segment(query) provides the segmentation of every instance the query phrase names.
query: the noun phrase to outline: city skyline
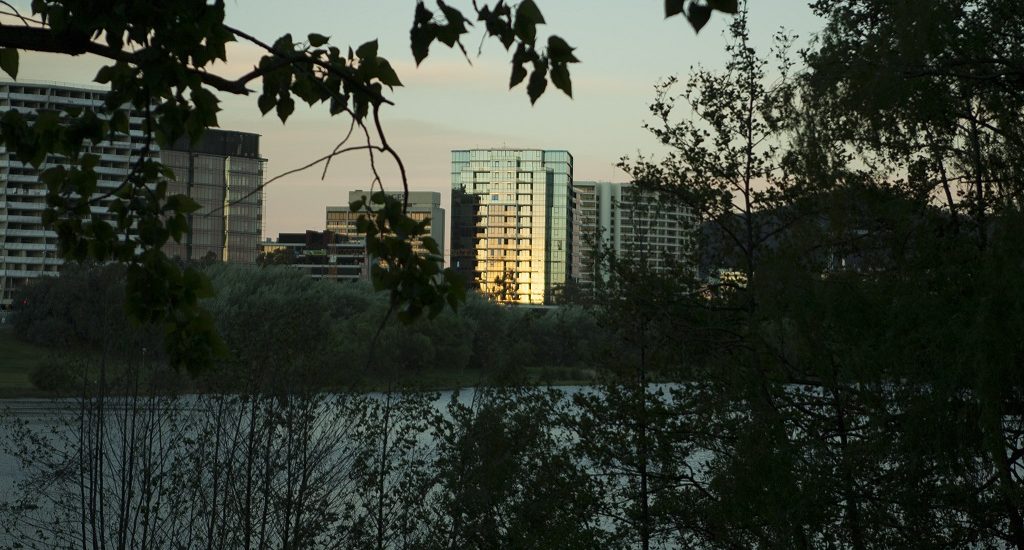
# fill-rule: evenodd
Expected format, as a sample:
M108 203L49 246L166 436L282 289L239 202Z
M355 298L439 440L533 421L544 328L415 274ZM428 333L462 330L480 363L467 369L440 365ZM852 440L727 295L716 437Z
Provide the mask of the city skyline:
M581 63L571 66L575 98L570 100L553 87L532 107L522 86L507 91L510 54L489 40L478 58L476 48L482 27L478 25L467 44L472 66L457 52L435 45L429 58L417 69L410 54L408 34L415 4L411 1L396 9L391 3L362 0L340 3L321 0L297 0L285 11L273 2L254 1L227 5L228 21L269 41L289 31L298 37L312 31L327 34L342 48L379 38L381 55L389 58L406 87L394 90L395 106L382 113L389 140L404 157L412 190L442 191L442 206L450 210L448 152L455 148L530 147L574 150L576 176L580 179L618 181L625 177L613 167L622 155L661 154L659 143L642 128L657 79L676 74L684 75L691 66L721 67L725 59L722 33L730 17L716 15L698 35L680 18L664 20L662 6L654 2L630 9L611 1L566 0L538 2L547 22L538 32L558 34L574 46ZM329 118L324 110L298 107L286 127L271 115L261 117L253 97L223 97L220 127L261 134L261 150L267 159L267 180L329 152L348 128L347 122ZM324 182L318 168L271 183L265 195L264 237L304 229L309 219L320 218L324 204L342 204L349 191L368 188L371 180L367 156L356 154L335 159ZM773 33L783 25L805 38L821 26L803 1L790 0L751 5L752 43L764 52ZM77 84L90 84L102 62L85 54L71 59L53 55L24 52L19 79L70 81ZM242 74L258 61L256 49L236 43L229 47L226 74ZM401 189L396 170L384 166L382 174L388 190ZM27 13L28 1L18 0L11 3ZM627 11L634 21L624 24L622 14ZM576 16L583 11L589 14L585 22Z

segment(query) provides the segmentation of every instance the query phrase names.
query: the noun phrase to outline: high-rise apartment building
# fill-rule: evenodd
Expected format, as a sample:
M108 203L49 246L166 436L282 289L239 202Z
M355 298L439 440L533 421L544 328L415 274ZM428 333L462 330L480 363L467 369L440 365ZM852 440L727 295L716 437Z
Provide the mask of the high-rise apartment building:
M57 234L43 227L41 215L45 208L46 186L39 181L39 172L63 163L62 159L50 156L38 170L18 161L12 153L0 146L0 308L10 307L14 293L19 286L37 277L56 276L63 261L58 255ZM102 110L106 90L52 83L0 82L0 113L16 109L31 121L40 113L45 111L61 113L71 109L85 109ZM84 144L82 152L96 154L100 160L95 170L98 178L96 196L100 197L121 185L144 148L145 137L142 128L142 118L129 112L130 133L94 145L88 142ZM113 197L99 200L93 207L93 212L103 215ZM155 158L157 153L151 151L150 156Z
M452 151L452 232L451 266L466 277L471 286L504 302L531 304L548 304L557 302L558 294L567 281L571 263L570 214L570 199L573 182L573 157L568 151L529 149L475 149Z
M262 196L257 190L262 181L263 160L258 157L258 135L208 129L201 142L191 147L185 139L162 152L152 143L148 156L173 168L178 180L169 184L169 194L188 194L203 207L189 217L192 229L181 244L171 242L165 250L169 255L189 259L209 257L224 261L254 262L259 251L262 226ZM5 147L0 147L0 308L10 307L16 288L34 278L57 275L63 261L58 255L57 235L42 226L41 215L45 208L46 186L39 181L40 171L63 163L62 158L50 157L39 169L20 163ZM41 111L61 113L71 109L89 109L103 112L106 93L105 89L52 83L0 82L0 113L12 110L21 111L31 122ZM93 145L87 142L81 152L99 155L97 198L121 185L145 148L143 118L129 110L130 132ZM105 216L111 197L99 200L92 208L93 212Z
M573 251L572 270L574 279L581 287L589 288L602 273L601 264L595 262L596 248L623 257L644 261L655 269L665 268L668 264L691 265L695 244L696 221L691 209L659 200L656 193L639 189L629 184L604 182L578 181L573 185Z
M171 242L164 248L168 256L189 260L214 259L218 261L241 263L254 263L260 251L262 232L263 180L265 159L259 156L259 134L207 129L198 143L192 144L186 137L159 152L161 161L173 170L176 178L169 186L168 194L186 194L199 203L201 209L189 215L189 230L180 243Z
M441 206L441 197L439 192L409 191L407 215L417 221L430 220L427 226L427 236L433 237L442 253L445 248L445 211ZM347 206L327 206L326 211L326 230L337 235L343 240L353 241L361 243L361 248L345 247L346 253L360 255L360 264L366 263L365 234L357 232L356 223L360 215L365 215L365 212L354 212ZM372 193L368 191L356 190L349 193L348 198L350 203L364 198L369 199ZM417 253L423 254L427 251L417 241L412 244ZM390 192L393 197L403 201L403 192Z

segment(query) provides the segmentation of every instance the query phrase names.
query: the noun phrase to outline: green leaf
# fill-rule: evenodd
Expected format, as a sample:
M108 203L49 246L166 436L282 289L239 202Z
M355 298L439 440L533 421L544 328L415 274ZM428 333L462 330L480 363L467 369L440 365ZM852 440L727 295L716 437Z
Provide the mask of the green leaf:
M430 10L426 8L423 2L417 2L413 26L410 32L411 48L418 66L428 55L431 42L436 38L436 27L432 22L433 14Z
M436 240L431 237L422 237L421 242L426 250L432 254L440 254L439 246Z
M533 0L523 0L518 7L516 13L516 19L524 18L528 21L534 24L544 24L545 21L539 9Z
M548 38L548 55L551 60L556 63L575 63L579 61L573 54L574 49L564 40L557 36L553 35Z
M514 26L515 33L524 41L533 44L536 38L536 25L541 24L545 22L543 17L533 0L523 0L517 8Z
M290 96L284 96L279 99L276 106L278 115L282 122L284 123L294 110L294 100L292 100Z
M98 83L103 84L109 83L112 79L114 75L115 69L113 66L105 66L101 67L94 78L94 82Z
M709 6L702 4L691 3L688 9L687 18L695 30L695 32L699 32L706 24L710 18L712 10Z
M279 52L291 52L294 48L294 43L291 33L284 35L277 39L273 45L273 49Z
M380 58L377 68L377 77L382 84L392 87L398 86L402 86L402 84L393 68L387 60Z
M179 212L183 214L193 213L201 208L200 204L190 197L182 194L171 195L167 200L163 211L170 211Z
M546 71L546 67L542 67L534 69L530 77L527 87L527 92L532 104L543 94L547 86Z
M126 135L128 135L130 131L130 122L126 111L122 110L118 110L111 116L110 125L112 131Z
M329 38L330 37L315 33L308 34L308 41L310 45L314 48L318 48L329 42Z
M377 57L378 47L378 40L372 40L374 41L367 42L360 46L356 50L356 54L361 60L374 59Z
M276 99L276 95L271 93L265 93L259 96L257 103L259 108L264 115L274 108L277 102Z
M191 92L191 97L197 110L209 127L212 126L211 119L220 110L218 106L219 101L213 93L204 88L196 88Z
M682 13L684 9L685 5L685 0L665 0L665 16L666 18Z
M521 65L513 65L512 70L509 87L510 89L514 87L524 80L527 75L527 71L524 66L520 64Z
M320 91L318 88L318 81L311 77L306 75L297 75L292 85L292 90L293 94L299 97L310 105L312 105L320 99Z
M711 9L727 13L734 14L738 12L738 0L707 0L708 5Z
M570 97L572 97L572 88L570 76L567 65L565 64L557 64L552 67L551 74L551 81L557 88L561 90Z
M0 70L2 70L16 80L19 67L19 54L17 50L12 48L0 48Z
M447 36L453 43L458 40L458 37L467 32L467 25L472 26L472 24L464 17L460 11L445 4L442 0L438 0L438 5L445 17L447 24L445 27Z

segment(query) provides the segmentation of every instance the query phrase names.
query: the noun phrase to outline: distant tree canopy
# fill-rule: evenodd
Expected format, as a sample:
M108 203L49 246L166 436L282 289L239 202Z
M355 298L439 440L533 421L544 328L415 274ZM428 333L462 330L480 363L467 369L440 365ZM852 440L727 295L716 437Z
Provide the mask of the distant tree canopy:
M69 166L50 167L43 172L49 195L43 222L59 234L61 254L68 260L119 261L128 267L128 304L135 318L170 325L169 352L177 365L206 365L219 345L208 315L197 304L211 289L197 270L177 268L160 250L169 239L180 240L187 229L187 215L199 206L185 195L168 196L166 182L173 173L147 155L156 146L166 146L187 135L194 143L206 128L217 126L218 94L257 95L257 106L263 114L273 111L284 122L293 113L297 99L311 106L325 104L330 114L350 117L351 129L329 153L309 165L328 163L333 156L359 150L380 153L398 165L404 190L409 191L400 154L387 141L380 109L390 104L386 90L403 84L387 59L379 56L377 40L352 49L332 45L330 36L313 32L304 37L283 36L269 42L226 23L224 1L178 0L148 4L122 0L98 3L85 0L34 0L29 15L22 15L5 2L4 11L12 23L0 25L0 69L16 79L22 50L75 56L88 53L111 61L96 74L95 82L110 85L103 112L43 113L30 119L11 109L0 118L0 142L21 161L39 168L51 154L64 158ZM440 0L435 11L417 1L410 33L411 50L417 63L423 62L435 41L467 53L462 41L476 20L512 54L510 87L525 81L531 102L543 94L549 81L570 96L572 92L569 65L578 61L569 43L554 34L541 41L536 28L546 21L534 1L473 3L470 16ZM436 316L446 304L454 308L464 297L463 285L449 270L441 274L436 262L415 255L411 242L419 239L432 257L443 252L405 212L407 201L388 197L378 174L373 184L382 192L351 207L367 214L360 228L368 234L368 248L383 261L373 274L377 289L388 291L401 319L412 320L425 311ZM96 183L97 156L83 151L84 146L130 130L125 106L144 118L145 143L131 172L114 192L98 191ZM255 68L237 79L220 76L214 63L227 60L227 43L244 39L265 52ZM667 0L665 17L683 14L698 31L715 11L736 12L736 0ZM113 224L90 209L108 199L116 220Z
M221 391L231 391L244 382L260 391L279 392L290 389L278 386L281 380L307 380L312 388L371 387L389 382L462 380L473 383L492 380L513 381L592 378L603 332L592 315L577 307L546 310L502 307L477 294L471 294L459 312L444 311L431 322L404 326L396 318L382 324L389 302L364 282L315 281L299 270L271 264L265 267L213 264L197 268L211 283L216 296L202 300L201 306L209 312L226 349L200 377L199 381L215 381ZM124 311L126 274L122 266L83 267L71 265L60 278L45 278L20 290L16 299L27 304L15 318L16 337L73 358L105 353L116 362L134 357L145 348L148 358L163 362L162 333L156 326L132 323Z

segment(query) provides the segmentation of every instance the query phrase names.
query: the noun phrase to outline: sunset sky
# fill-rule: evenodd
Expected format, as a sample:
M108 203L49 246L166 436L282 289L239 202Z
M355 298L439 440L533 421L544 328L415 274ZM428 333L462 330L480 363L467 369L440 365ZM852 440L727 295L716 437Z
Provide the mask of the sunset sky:
M389 59L405 85L391 95L396 104L382 115L390 141L404 158L413 189L441 191L448 203L450 149L505 146L570 150L575 160L575 178L620 181L624 178L613 166L622 155L661 155L660 145L642 128L655 81L673 74L684 77L691 66L721 67L725 62L723 33L729 17L717 13L698 36L681 17L664 20L662 1L592 0L537 0L548 24L538 30L541 37L556 33L574 46L581 63L572 66L574 100L552 87L532 108L522 85L510 92L507 88L510 55L494 40L484 43L482 55L476 56L483 28L475 28L466 42L473 66L457 53L435 43L427 60L417 69L410 52L408 35L415 4L413 0L228 0L228 22L269 42L288 31L298 38L314 32L331 36L331 43L343 48L378 38L381 55ZM285 126L275 116L262 117L252 97L224 97L219 118L221 128L260 133L267 178L304 164L329 152L349 127L346 119L329 117L326 108L299 107ZM320 170L312 170L277 181L266 190L264 234L324 228L325 206L346 204L348 190L368 188L370 178L367 157L362 153L336 159L323 182ZM765 52L780 26L799 35L802 44L821 26L803 0L764 0L751 3L751 29L754 46ZM92 81L101 60L35 54L22 57L20 78L84 84ZM220 67L226 76L245 73L258 61L260 51L241 43L229 49L229 65ZM385 187L399 186L395 171L385 171ZM452 0L451 4L469 11L469 0ZM12 4L29 14L27 1L16 1Z

